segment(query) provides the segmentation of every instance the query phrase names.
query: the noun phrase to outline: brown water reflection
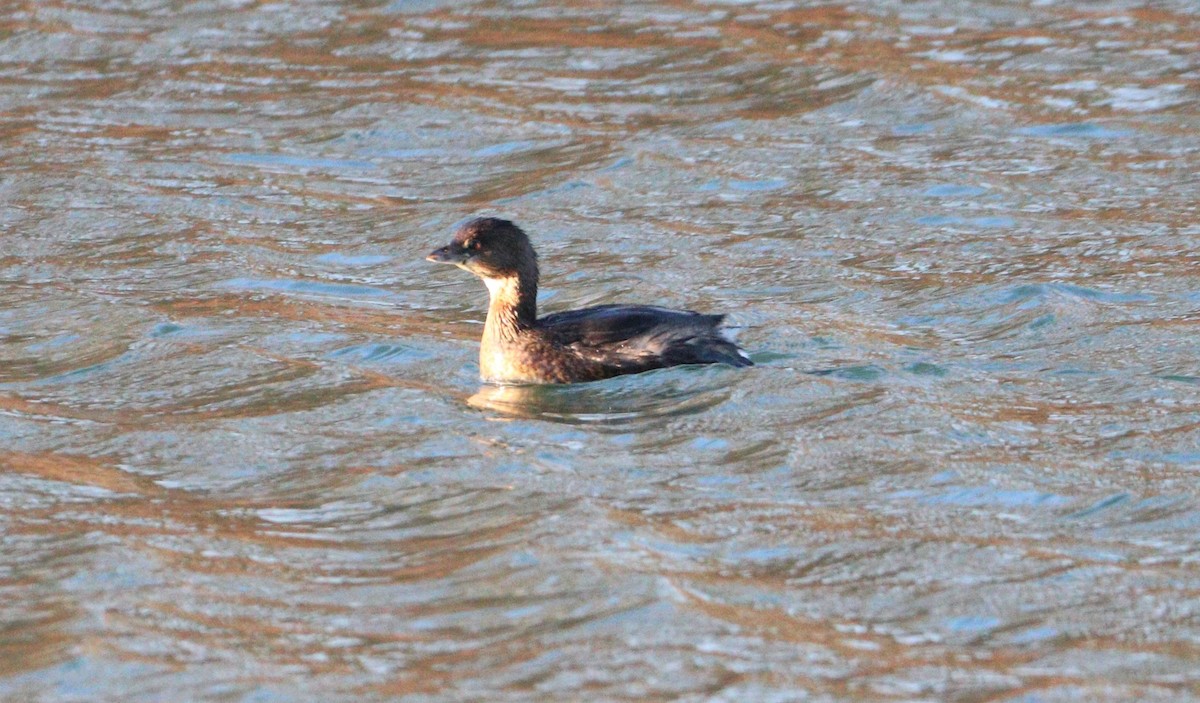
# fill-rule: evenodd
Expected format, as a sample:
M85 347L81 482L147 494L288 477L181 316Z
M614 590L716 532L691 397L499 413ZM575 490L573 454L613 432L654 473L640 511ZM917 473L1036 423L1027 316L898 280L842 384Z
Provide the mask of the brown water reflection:
M99 3L83 1L14 6L0 23L0 699L25 701L292 700L799 700L1103 701L1200 699L1197 544L1200 426L1197 87L1200 21L1192 4L908 3L809 6L798 3ZM675 369L569 388L480 387L475 363L486 292L474 281L430 267L422 257L463 216L503 213L528 227L544 259L543 310L629 301L729 312L756 367Z

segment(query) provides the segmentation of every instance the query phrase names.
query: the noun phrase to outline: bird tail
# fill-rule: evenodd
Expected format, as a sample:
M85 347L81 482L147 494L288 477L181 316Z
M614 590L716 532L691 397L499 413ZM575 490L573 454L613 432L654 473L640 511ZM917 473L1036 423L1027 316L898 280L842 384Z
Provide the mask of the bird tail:
M719 363L739 367L753 366L753 362L738 346L725 329L720 328L724 315L704 315L704 328L692 330L693 334L672 339L664 350L664 357L672 364L704 364Z

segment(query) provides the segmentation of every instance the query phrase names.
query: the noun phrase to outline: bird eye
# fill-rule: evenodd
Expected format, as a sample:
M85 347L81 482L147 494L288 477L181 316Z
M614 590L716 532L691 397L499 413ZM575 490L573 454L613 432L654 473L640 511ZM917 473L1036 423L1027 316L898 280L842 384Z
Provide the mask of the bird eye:
M480 243L476 240L470 240L464 244L464 248L471 249L480 249Z

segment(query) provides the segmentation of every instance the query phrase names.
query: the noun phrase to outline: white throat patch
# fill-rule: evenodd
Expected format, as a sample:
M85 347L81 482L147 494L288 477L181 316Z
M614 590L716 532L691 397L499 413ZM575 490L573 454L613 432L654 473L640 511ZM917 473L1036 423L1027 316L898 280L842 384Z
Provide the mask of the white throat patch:
M494 299L500 296L506 296L515 299L518 292L518 281L516 277L496 278L490 278L484 277L483 280L489 291L490 296Z

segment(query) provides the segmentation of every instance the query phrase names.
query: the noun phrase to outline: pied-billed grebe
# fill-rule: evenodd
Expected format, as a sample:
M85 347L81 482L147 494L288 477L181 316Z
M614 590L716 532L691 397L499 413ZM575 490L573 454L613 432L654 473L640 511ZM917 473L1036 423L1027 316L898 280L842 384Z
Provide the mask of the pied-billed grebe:
M737 366L753 365L749 358L730 340L722 336L719 327L724 316L646 306L608 305L552 314L538 319L536 313L538 275L537 256L525 232L508 220L478 217L467 222L456 232L451 243L429 254L427 261L454 264L482 278L490 293L490 303L481 343L480 372L483 381L503 383L566 383L590 381L676 365L721 363Z

